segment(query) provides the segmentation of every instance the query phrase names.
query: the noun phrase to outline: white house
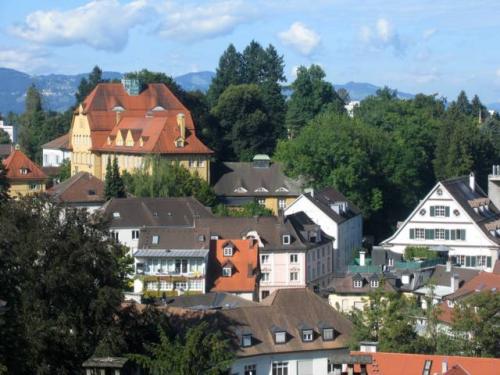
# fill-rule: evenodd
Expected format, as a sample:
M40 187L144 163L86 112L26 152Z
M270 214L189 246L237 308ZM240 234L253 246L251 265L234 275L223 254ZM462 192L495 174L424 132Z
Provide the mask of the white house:
M42 144L43 156L43 167L56 167L61 165L64 160L71 158L71 150L69 142L69 133L68 133L53 140L43 145Z
M427 247L432 250L446 252L452 263L467 267L485 270L491 272L500 252L500 213L498 209L480 187L476 184L474 174L467 177L461 177L438 182L391 237L383 241L381 245L392 252L398 254L403 254L407 246L418 246Z
M205 207L193 197L186 197L184 198L117 198L109 200L102 208L104 215L108 218L110 230L114 238L123 245L129 247L131 256L137 250L139 242L139 235L141 228L148 227L194 227L194 222L196 218L205 218L213 216L210 210Z
M2 130L6 132L9 136L11 141L11 143L15 143L17 140L16 131L16 127L12 126L14 125L9 125L5 124L3 120L0 120L0 130Z
M348 201L344 195L332 188L326 188L320 191L307 193L301 195L284 210L286 216L300 212L304 212L315 224L319 225L322 231L327 235L333 239L334 258L333 261L333 272L337 274L343 274L347 270L347 266L351 261L353 257L354 251L362 246L362 217L358 208Z

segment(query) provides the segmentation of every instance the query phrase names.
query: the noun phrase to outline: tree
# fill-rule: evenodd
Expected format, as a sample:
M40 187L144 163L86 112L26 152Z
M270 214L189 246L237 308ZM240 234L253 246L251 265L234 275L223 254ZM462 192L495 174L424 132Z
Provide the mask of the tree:
M253 84L242 84L244 85L231 86L221 95L216 106L212 109L212 113L217 119L220 125L226 147L223 152L225 156L225 160L250 160L256 153L263 153L267 154L271 153L274 148L275 142L273 138L274 132L270 125L270 121L262 93L257 85Z
M122 198L126 196L125 185L123 180L120 174L117 159L115 156L112 163L109 157L106 165L105 186L105 196L107 200L114 198Z
M65 181L71 177L71 160L69 159L64 159L61 164L60 166L59 173L57 179L61 182Z
M1 161L0 164L0 205L8 200L9 196L8 194L10 187L10 185L6 176L7 172L3 163Z
M0 248L0 280L1 284L0 299L7 301L9 308L2 317L5 321L0 342L0 362L7 366L8 373L23 374L71 374L81 366L82 362L93 354L95 347L113 321L114 314L119 310L126 278L130 271L130 259L125 257L125 249L109 237L107 224L98 217L92 217L83 210L65 209L39 197L29 197L19 200L9 200L0 211L0 234L2 241Z
M233 355L228 340L223 338L221 333L211 329L207 322L202 322L197 325L188 329L185 335L180 335L174 340L170 339L165 331L160 330L160 342L147 345L148 355L132 355L131 358L143 367L152 375L164 375L168 374L177 375L198 375L202 374L213 375L225 374L229 369L233 359Z
M302 66L297 69L297 77L291 86L293 90L288 106L288 110L286 114L286 126L291 137L297 136L301 129L318 114L327 109L340 113L345 112L343 107L344 103L335 91L332 84L324 80L326 76L323 70L320 66L312 64L309 68Z
M193 175L184 167L176 163L163 159L157 157L148 159L142 169L137 169L132 173L125 173L124 180L128 192L139 197L174 197L193 196L206 206L211 206L215 205L216 196L209 184L197 175Z
M96 65L91 72L88 77L88 79L84 77L81 80L76 93L75 92L76 105L78 105L84 101L85 99L99 83L106 82L102 77L102 70Z
M215 106L221 94L231 85L237 85L243 83L243 79L242 75L243 65L242 55L237 51L233 44L230 44L221 56L219 62L214 78L213 78L207 93L208 101L211 107Z
M0 130L0 144L10 144L11 142L11 141L10 137L8 133L1 129Z
M250 202L241 207L231 209L224 205L219 205L215 206L214 210L214 214L218 216L246 217L265 216L273 216L273 211L263 206L256 202Z
M457 111L459 113L463 115L467 115L468 116L472 114L472 107L465 92L465 91L462 90L459 94L456 101L451 103L450 108Z

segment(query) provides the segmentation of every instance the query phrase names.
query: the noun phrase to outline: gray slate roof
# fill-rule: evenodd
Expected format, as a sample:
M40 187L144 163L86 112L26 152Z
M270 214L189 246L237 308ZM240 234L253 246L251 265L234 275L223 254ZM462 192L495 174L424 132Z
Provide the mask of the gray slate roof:
M200 310L224 308L234 308L246 306L256 306L258 303L239 297L229 293L210 292L199 295L185 295L174 297L167 302L168 306L188 308L196 310Z
M359 208L349 201L343 194L336 190L330 187L320 190L313 193L309 193L303 194L311 201L320 209L334 221L339 224L357 215L362 214ZM342 214L337 213L334 209L331 208L332 203L333 204L337 202L345 202L348 204L348 208L346 212Z
M102 209L105 215L110 222L110 229L121 228L138 228L146 226L164 226L166 227L193 226L195 218L205 218L213 216L210 210L202 205L199 201L192 197L184 197L182 198L116 198L111 200L104 205ZM119 217L113 214L118 213Z
M190 251L205 250L209 249L210 243L210 238L208 229L205 227L149 227L141 229L139 238L138 251L149 250L147 251L170 250L186 250ZM158 244L153 244L152 241L154 235L159 236L159 240Z
M214 185L214 191L219 196L234 197L285 196L298 197L301 193L301 182L287 177L283 171L283 167L280 163L272 162L267 168L259 167L255 167L253 162L224 162L221 167L221 176ZM234 191L239 188L245 188L247 192L238 193ZM265 188L268 192L256 192L255 190L261 188ZM289 191L276 191L281 188L285 188Z
M457 275L458 277L460 286L464 283L470 280L477 275L481 271L472 269L453 266L451 268L451 272L446 271L446 265L437 265L430 279L437 285L451 287L451 275Z

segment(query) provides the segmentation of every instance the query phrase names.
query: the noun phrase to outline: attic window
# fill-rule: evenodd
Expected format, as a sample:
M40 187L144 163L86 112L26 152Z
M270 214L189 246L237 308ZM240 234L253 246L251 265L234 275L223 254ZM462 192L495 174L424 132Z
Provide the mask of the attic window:
M274 337L275 335L275 343L278 344L282 344L286 342L286 332L284 331L277 331L279 332L275 332Z
M429 375L431 374L432 360L426 360L424 364L423 375Z
M113 218L120 218L120 213L118 212L113 212Z
M373 288L378 288L379 286L379 281L377 280L371 280L370 282L370 286Z
M268 191L267 189L263 187L260 187L256 189L255 188L254 192L268 192Z
M353 287L356 288L362 288L363 284L363 281L359 279L355 279L357 280L353 280Z
M323 341L330 341L334 340L334 329L332 328L323 328L322 331L322 335Z
M289 190L284 187L279 187L281 188L276 189L276 192L288 192Z
M245 334L243 335L242 336L242 342L241 346L244 347L250 347L252 344L252 335L250 334Z
M289 245L291 242L291 236L288 234L282 236L282 244L285 245Z
M165 108L161 106L157 106L152 109L153 112L165 111Z
M228 245L223 248L223 255L226 257L232 257L233 255L233 247L229 245Z
M153 235L152 238L152 244L156 245L159 244L159 235Z
M302 341L306 342L310 342L313 341L313 330L311 329L303 329L302 332Z
M231 277L232 273L232 267L228 265L226 266L224 266L222 270L222 276L225 277Z
M239 187L233 190L235 191L233 192L238 193L246 193L247 191L246 189L242 187Z
M205 236L203 235L199 235L198 237L198 241L201 242L205 241Z
M92 195L90 196L96 195L96 191L92 189L88 190L88 195Z
M175 142L175 146L178 148L180 148L184 147L184 140L182 138L178 138Z
M27 175L29 171L28 168L24 167L21 167L20 169L20 173L23 175Z

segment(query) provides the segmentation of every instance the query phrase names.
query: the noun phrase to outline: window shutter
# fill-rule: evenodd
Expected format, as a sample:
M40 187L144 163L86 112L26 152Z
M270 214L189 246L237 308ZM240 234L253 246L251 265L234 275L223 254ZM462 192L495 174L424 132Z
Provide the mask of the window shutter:
M471 256L471 267L475 267L476 265L476 258L475 256Z
M430 237L429 235L429 239L434 239L435 237L435 233L434 229L430 229L429 231Z
M436 207L432 206L430 208L430 215L431 217L435 216L435 208Z
M466 262L465 263L466 267L470 267L471 265L471 257L469 256L464 257L466 258Z
M414 239L415 237L415 231L414 229L410 229L410 239Z
M445 239L448 240L449 240L450 236L449 230L445 230Z
M491 257L487 257L487 267L490 268L491 268L492 263L492 259Z
M461 231L460 236L461 240L466 240L466 234L465 229L460 230L460 233Z
M455 240L456 238L456 230L451 230L451 240Z
M431 233L430 235L431 230L427 229L425 229L425 239L431 239Z
M446 206L445 209L445 216L448 217L450 216L450 207Z

